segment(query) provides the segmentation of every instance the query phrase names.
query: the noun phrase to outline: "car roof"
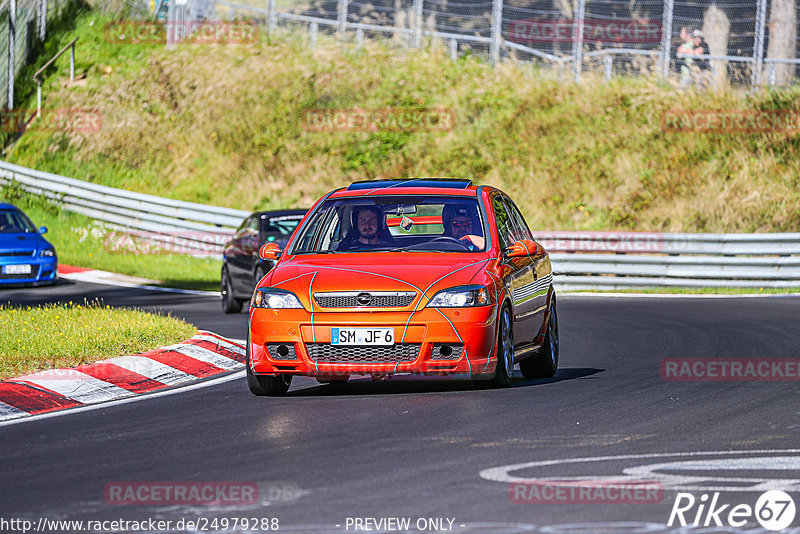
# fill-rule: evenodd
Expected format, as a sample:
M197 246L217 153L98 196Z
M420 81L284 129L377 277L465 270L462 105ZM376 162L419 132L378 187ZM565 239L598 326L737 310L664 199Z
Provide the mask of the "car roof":
M21 211L20 209L15 206L11 204L7 203L0 203L0 209L7 210L14 210Z
M478 187L473 185L471 180L442 178L411 178L407 179L387 180L375 180L355 182L346 188L339 189L331 194L330 198L339 198L358 197L376 195L403 195L424 194L448 196L473 197L477 195Z
M275 210L267 211L255 212L250 216L255 215L262 219L280 216L293 215L305 215L309 209L294 209L292 210Z

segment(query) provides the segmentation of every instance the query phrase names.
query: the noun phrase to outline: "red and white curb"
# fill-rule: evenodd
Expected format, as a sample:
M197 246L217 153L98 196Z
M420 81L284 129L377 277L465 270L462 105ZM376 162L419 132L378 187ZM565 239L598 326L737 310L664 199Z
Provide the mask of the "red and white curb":
M53 369L0 381L0 421L115 400L151 392L244 368L246 348L243 341L228 339L208 331L199 331L195 336L179 344L159 348L139 355L118 357L67 369Z

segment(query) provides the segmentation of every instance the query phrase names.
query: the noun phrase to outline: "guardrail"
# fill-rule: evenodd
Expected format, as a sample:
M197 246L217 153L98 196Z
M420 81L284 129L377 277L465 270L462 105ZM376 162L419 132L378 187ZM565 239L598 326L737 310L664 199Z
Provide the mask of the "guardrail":
M250 212L176 200L118 189L27 168L5 162L0 162L0 185L14 184L31 193L40 194L58 203L66 210L76 212L106 223L113 228L141 235L142 232L166 236L180 236L182 246L212 253L220 253L219 244L232 234Z
M615 289L661 287L706 287L783 288L800 287L800 233L728 234L650 233L640 232L538 232L536 237L550 253L557 286L567 289Z
M557 287L565 289L609 289L663 287L710 287L781 288L800 287L800 233L730 234L705 234L638 232L578 232L546 231L536 233L536 237L550 253ZM15 184L32 193L40 194L57 202L65 209L86 215L117 229L139 235L143 232L166 236L180 236L181 247L205 251L220 252L219 244L232 234L249 212L170 199L122 190L0 162L0 185Z

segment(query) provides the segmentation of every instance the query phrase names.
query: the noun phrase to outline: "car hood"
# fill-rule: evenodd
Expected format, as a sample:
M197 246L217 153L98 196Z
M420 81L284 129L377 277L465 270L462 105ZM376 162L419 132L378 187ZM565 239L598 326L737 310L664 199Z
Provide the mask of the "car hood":
M0 233L0 250L8 251L39 250L48 247L49 243L38 233Z
M468 284L478 272L484 269L491 260L488 254L406 253L381 253L379 258L366 258L360 254L313 256L295 256L278 264L271 272L263 284L293 292L301 301L306 309L310 309L310 293L341 291L413 291L418 294L423 293L429 298L441 289Z

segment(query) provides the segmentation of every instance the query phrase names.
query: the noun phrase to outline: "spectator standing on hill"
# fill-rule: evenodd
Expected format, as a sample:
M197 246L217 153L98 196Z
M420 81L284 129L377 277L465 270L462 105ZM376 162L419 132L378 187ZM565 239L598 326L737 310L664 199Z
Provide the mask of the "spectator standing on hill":
M709 83L710 73L710 61L706 58L699 58L695 60L693 72L696 85L703 89L707 87ZM692 38L694 46L692 54L696 56L706 55L710 54L708 45L701 30L697 29L692 32Z
M691 71L692 59L690 58L680 58L675 62L681 75L680 82L681 87L688 87L691 83L692 75ZM686 27L682 27L680 31L681 43L677 50L677 54L694 54L694 42L691 34Z

